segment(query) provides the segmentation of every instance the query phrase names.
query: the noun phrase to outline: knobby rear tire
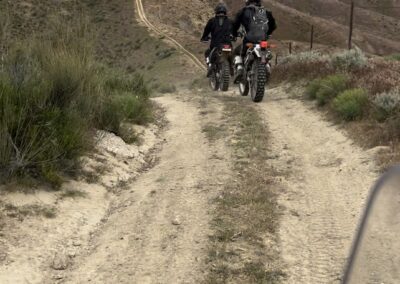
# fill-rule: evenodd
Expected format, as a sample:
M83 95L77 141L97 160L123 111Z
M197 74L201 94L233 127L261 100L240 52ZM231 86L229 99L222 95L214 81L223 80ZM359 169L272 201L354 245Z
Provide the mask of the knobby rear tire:
M230 65L228 61L224 61L222 64L221 69L221 79L222 83L221 90L223 91L227 91L229 90L230 80Z
M267 81L267 76L268 76L266 68L266 65L261 63L260 59L257 59L254 63L253 67L254 73L254 79L252 83L251 90L251 97L253 101L257 103L262 101L264 97L265 93L265 89Z

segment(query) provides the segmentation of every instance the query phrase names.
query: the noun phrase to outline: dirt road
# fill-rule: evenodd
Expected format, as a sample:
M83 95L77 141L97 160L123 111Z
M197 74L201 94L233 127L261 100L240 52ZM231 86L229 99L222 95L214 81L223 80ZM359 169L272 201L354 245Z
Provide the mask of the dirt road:
M167 110L166 114L169 124L165 137L165 143L159 156L160 162L154 169L144 175L121 197L124 205L114 213L93 241L90 253L78 261L75 266L68 274L67 283L148 283L197 283L205 273L204 268L209 234L210 210L209 202L218 191L216 186L223 184L227 168L222 159L211 158L215 152L210 147L201 128L199 110L195 106L176 97L163 97L156 100ZM224 157L223 150L217 154Z
M296 99L291 99L284 88L277 88L269 92L266 102L260 105L271 132L272 146L273 151L276 156L275 166L279 169L289 170L290 174L282 180L285 189L280 198L280 203L286 207L281 223L280 233L282 256L286 262L288 278L286 283L338 283L341 277L343 267L359 217L360 212L369 189L375 178L373 158L363 150L358 147L335 126L325 120L309 106Z

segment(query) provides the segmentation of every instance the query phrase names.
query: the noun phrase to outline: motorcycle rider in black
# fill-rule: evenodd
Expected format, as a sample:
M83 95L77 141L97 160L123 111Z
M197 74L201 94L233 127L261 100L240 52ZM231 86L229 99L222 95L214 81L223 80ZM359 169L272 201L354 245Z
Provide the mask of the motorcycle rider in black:
M271 12L264 9L266 14L266 17L268 21L268 30L266 33L266 39L259 36L260 32L252 30L252 24L254 20L256 11L262 7L261 0L246 0L246 6L241 9L238 13L232 25L232 34L234 38L238 37L240 27L243 26L246 33L242 43L241 47L235 49L235 67L237 70L237 75L234 81L236 83L240 81L243 74L243 59L246 54L248 48L246 43L257 43L263 40L267 40L271 34L275 31L277 27L276 22Z
M205 55L207 65L208 69L207 78L210 74L210 69L213 58L211 53L214 48L218 48L222 45L227 44L232 45L231 39L232 25L232 21L228 18L227 13L227 9L224 4L220 3L215 9L215 17L210 19L207 24L204 30L203 36L201 38L201 42L208 42L211 33L211 43L209 49L206 50Z

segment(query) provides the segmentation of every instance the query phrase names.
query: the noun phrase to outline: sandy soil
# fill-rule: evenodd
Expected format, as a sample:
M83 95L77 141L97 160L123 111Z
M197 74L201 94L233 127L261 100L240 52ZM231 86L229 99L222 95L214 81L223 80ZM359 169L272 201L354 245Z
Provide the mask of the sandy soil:
M264 113L264 117L270 128L273 152L276 158L275 165L278 169L289 170L290 174L282 178L285 189L280 198L280 202L286 209L282 219L280 232L282 255L287 264L288 283L338 283L341 277L343 266L349 250L363 204L376 176L373 160L370 154L359 148L341 131L335 126L325 120L309 106L297 99L291 99L284 88L277 88L269 91L268 98L260 107Z
M145 160L159 141L157 137L158 127L152 125L146 129L136 127L136 131L141 132L141 138L146 142L139 146L125 144L122 139L110 133L98 132L98 143L96 152L89 157L84 158L81 179L67 181L60 191L52 191L45 188L39 188L32 192L25 194L18 189L14 192L0 190L0 283L51 283L64 277L64 270L68 268L77 256L83 253L85 244L89 242L101 223L105 221L114 203L119 203L119 194L125 190L124 185L132 181L149 162Z
M159 157L160 162L156 167L144 175L121 196L123 206L115 211L110 217L107 223L93 240L90 253L78 261L72 270L68 272L67 283L144 283L197 283L205 273L204 269L209 232L209 201L216 195L215 184L224 184L221 180L224 176L224 161L210 157L214 153L201 130L201 119L198 108L175 97L163 97L156 100L167 110L166 114L169 124L165 137L165 143Z

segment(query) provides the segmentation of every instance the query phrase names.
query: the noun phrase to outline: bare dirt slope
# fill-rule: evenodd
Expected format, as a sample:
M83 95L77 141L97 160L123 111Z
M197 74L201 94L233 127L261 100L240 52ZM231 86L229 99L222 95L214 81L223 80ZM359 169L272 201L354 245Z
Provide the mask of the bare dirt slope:
M124 185L130 183L149 164L147 160L153 147L159 142L157 135L157 127L148 127L140 137L145 141L141 146L125 144L122 139L110 133L101 133L95 153L89 157L85 157L80 178L66 182L59 191L53 191L43 187L32 189L24 194L17 185L14 193L1 188L0 197L0 283L51 283L64 277L64 272L73 262L75 258L84 253L84 249L94 233L108 217L110 209L120 204L119 193L125 190ZM12 190L11 185L7 190Z
M207 252L208 235L210 234L209 223L211 219L209 202L217 193L216 186L223 184L227 168L226 164L219 159L212 158L212 150L201 130L201 118L197 107L176 97L164 97L156 100L167 110L166 116L169 122L168 129L164 137L165 143L159 157L159 164L130 187L128 192L120 197L124 205L113 213L105 226L94 239L88 255L79 260L70 272L66 283L86 283L90 280L94 283L198 283L205 273L204 269ZM225 156L221 150L218 155Z
M309 43L311 25L314 25L315 39L316 43L342 48L346 48L349 28L350 0L344 0L340 1L332 0L284 0L280 1L270 0L263 0L264 4L273 12L278 22L278 29L274 35L275 39L303 42ZM399 1L377 1L363 0L361 1L354 1L356 5L354 16L354 44L367 52L378 54L388 54L397 52L400 47L400 39L399 35L400 27L398 19L400 14ZM240 1L227 0L227 2L234 11L243 5Z
M344 263L350 248L352 238L369 189L375 179L374 164L371 154L358 147L341 131L337 127L326 121L309 106L298 100L290 97L283 87L270 90L267 101L260 105L266 121L270 127L273 151L276 156L275 166L279 169L290 168L291 174L283 179L283 183L285 190L280 197L280 202L286 209L281 222L280 232L282 256L287 265L288 283L339 283Z
M281 41L278 47L281 54L288 51L286 41L292 41L296 42L295 50L308 50L311 26L315 26L315 43L330 47L343 48L347 47L350 8L349 1L325 0L285 0L281 1L269 0L264 0L264 5L274 13L278 23L278 29L272 38ZM363 0L356 3L354 22L354 43L366 52L383 55L395 53L400 49L400 25L398 19L400 14L399 1L388 0L382 1ZM206 1L194 0L185 3L180 0L166 0L162 1L146 0L144 6L150 20L163 28L164 32L173 31L174 38L177 38L195 54L201 56L197 44L208 18L213 16L213 7L219 1L211 0ZM242 7L244 1L226 0L230 11L230 16L234 17L238 9ZM322 48L316 44L316 48Z

